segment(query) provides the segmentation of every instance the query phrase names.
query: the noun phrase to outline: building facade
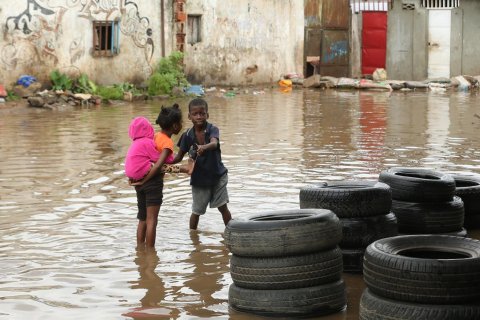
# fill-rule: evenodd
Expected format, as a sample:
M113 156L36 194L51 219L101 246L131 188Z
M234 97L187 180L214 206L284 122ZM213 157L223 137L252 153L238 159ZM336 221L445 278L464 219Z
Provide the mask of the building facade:
M2 26L2 36L0 40L0 82L11 85L21 75L27 74L35 76L40 80L48 78L51 71L55 69L74 77L84 73L95 82L105 84L128 82L138 83L148 77L161 57L171 51L175 44L172 36L173 20L173 1L139 0L19 0L0 3L0 22Z

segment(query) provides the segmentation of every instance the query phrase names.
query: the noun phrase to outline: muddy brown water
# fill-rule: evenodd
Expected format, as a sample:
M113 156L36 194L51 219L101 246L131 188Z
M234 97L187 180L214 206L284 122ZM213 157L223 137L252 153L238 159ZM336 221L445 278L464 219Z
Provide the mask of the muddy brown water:
M217 211L211 209L201 218L198 232L189 232L190 192L188 176L171 175L166 178L164 204L160 211L156 251L147 252L135 250L136 202L134 190L128 186L123 174L123 160L130 142L127 135L129 123L133 116L144 115L154 121L162 101L144 103L81 107L66 111L27 109L0 113L0 319L192 319L199 318L222 319L252 319L256 316L230 310L228 304L228 287L232 283L229 271L229 254L222 242L223 223ZM474 93L383 92L294 90L286 94L273 89L259 94L252 91L227 98L213 94L207 97L210 107L210 121L220 126L223 159L229 170L230 209L234 217L282 209L299 208L299 190L303 185L323 181L354 179L377 179L380 171L393 166L421 166L453 173L480 173L480 98ZM318 319L358 319L359 299L364 287L361 275L344 273L349 303L345 311ZM185 114L188 100L178 100ZM480 238L478 230L469 230L472 237ZM191 126L185 116L184 127Z

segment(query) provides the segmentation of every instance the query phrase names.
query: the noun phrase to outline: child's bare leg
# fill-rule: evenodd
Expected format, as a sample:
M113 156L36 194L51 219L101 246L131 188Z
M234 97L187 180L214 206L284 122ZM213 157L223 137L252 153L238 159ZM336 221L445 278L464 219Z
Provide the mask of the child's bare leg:
M198 226L200 216L196 214L192 213L190 217L189 225L191 230L196 230Z
M224 225L227 225L228 223L232 218L231 219L231 214L228 208L227 204L221 205L223 206L218 207L218 209L222 215L222 220L223 218Z
M156 229L158 221L158 216L160 209L160 205L156 205L158 206L151 206L147 207L146 231L146 235L145 239L146 247L153 247L155 246L156 236Z
M137 235L136 233L137 239L137 247L143 246L145 244L146 232L146 221L139 220L138 222L137 231Z

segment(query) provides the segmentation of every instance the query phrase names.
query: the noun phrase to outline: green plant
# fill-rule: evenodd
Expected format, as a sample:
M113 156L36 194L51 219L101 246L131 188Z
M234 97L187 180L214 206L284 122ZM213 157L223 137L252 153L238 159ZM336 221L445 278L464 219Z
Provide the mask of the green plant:
M79 78L77 78L74 84L74 91L80 93L86 93L95 94L97 90L97 86L94 82L90 80L86 74L81 74Z
M177 86L180 87L185 87L189 84L183 71L183 61L184 53L176 51L167 57L162 58L159 62L153 74L148 81L148 91L149 95L170 94L173 88Z
M50 78L52 82L52 89L55 90L71 90L73 81L65 74L58 71L59 70L55 70L50 73Z
M174 75L170 74L163 74L155 73L149 78L148 83L148 94L151 96L166 94L170 94L173 88L177 82Z
M124 92L130 92L135 95L137 94L141 94L142 92L133 84L128 82L124 82L126 83L114 84L114 87L116 87L120 89Z
M124 93L122 89L114 86L98 86L97 89L97 94L105 100L123 100L123 93Z
M10 90L7 90L7 95L6 100L9 101L15 101L20 99L20 97L15 94L16 93Z

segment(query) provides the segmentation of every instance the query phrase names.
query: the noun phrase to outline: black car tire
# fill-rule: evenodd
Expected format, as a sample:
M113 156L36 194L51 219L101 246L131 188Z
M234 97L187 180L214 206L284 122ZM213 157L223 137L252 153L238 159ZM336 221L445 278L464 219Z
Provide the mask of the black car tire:
M299 209L295 210L287 210L264 213L231 220L227 225L224 232L225 244L232 254L248 257L277 257L310 253L333 248L341 241L342 235L341 225L339 219L332 211L323 209Z
M359 320L383 320L387 319L404 320L440 319L465 320L473 320L480 319L480 305L476 304L470 304L442 305L411 303L388 299L374 294L367 288L361 296L360 303Z
M333 249L304 255L300 255L281 257L243 257L232 255L230 261L230 272L233 282L239 287L250 289L287 289L314 286L337 281L341 279L343 268L341 250L337 247Z
M300 191L300 208L319 208L330 209L340 218L347 218L373 216L387 214L390 212L391 202L392 198L389 186L383 183L376 181L341 181L339 182L326 182L303 187Z
M319 316L333 313L341 311L346 307L346 298L345 285L343 280L338 281L318 286L293 289L277 290L257 290L241 288L232 283L229 288L229 305L235 310L266 316L279 316L298 317L312 315Z
M396 300L432 304L450 304L478 302L480 298L480 241L474 239L440 235L409 235L382 239L377 241L367 247L364 255L363 270L364 280L368 288L375 294Z
M455 181L451 175L423 168L415 168L395 167L381 172L379 176L379 181L383 182L390 186L392 193L392 199L396 200L416 202L426 202L451 201L455 192Z

